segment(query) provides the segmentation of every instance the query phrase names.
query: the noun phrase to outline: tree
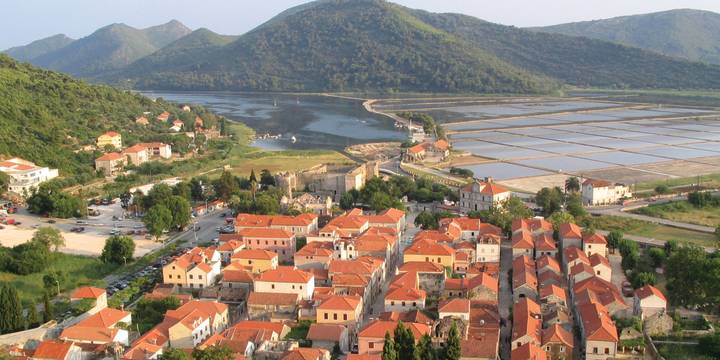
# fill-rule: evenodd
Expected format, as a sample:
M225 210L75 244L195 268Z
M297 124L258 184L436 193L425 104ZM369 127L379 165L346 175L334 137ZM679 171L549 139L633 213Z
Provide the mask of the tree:
M667 256L664 250L660 248L652 248L648 250L648 254L653 263L654 268L662 267L667 257Z
M213 187L217 196L222 199L226 201L234 194L240 191L238 180L229 172L224 171L218 179L213 182Z
M164 352L160 355L159 359L162 360L191 360L191 357L184 351L179 349L173 348L169 348L162 351Z
M331 359L334 360L340 359L341 355L342 357L342 352L340 348L339 343L336 342L333 347L331 355Z
M1 172L0 173L0 194L1 194L8 190L9 185L10 181L10 176L5 173Z
M587 215L587 211L583 208L582 200L580 195L576 193L571 193L567 198L566 206L566 210L576 218L579 218Z
M251 169L251 173L249 177L250 186L251 194L254 201L256 197L256 193L258 185L258 181L253 169Z
M194 360L229 360L234 359L233 351L229 347L225 346L209 346L202 350L198 348L192 351L192 356Z
M449 331L447 340L441 351L441 360L459 360L461 356L461 351L460 338L456 323L453 322Z
M431 213L424 211L417 215L414 222L416 226L418 226L425 230L438 229L439 226L437 217L436 217Z
M575 223L575 217L568 212L562 211L557 211L552 214L548 219L549 222L553 224L553 229L559 229L561 224L570 223Z
M57 295L57 292L60 286L65 280L65 274L60 270L56 271L50 271L42 277L44 290L52 295Z
M10 252L11 259L8 265L8 270L19 275L26 275L39 272L46 268L49 262L50 253L47 247L41 243L29 242L27 243L19 244L12 248Z
M623 233L617 230L612 231L607 234L606 239L608 242L608 244L611 249L615 249L618 248L623 239Z
M383 349L381 358L385 360L398 360L398 355L394 339L391 337L389 332L386 332L385 336Z
M670 192L670 188L666 185L662 184L664 185L660 185L656 186L654 190L656 194L667 194Z
M346 192L341 195L341 197L339 203L340 208L344 210L348 210L352 209L355 205L355 199L350 192Z
M671 303L687 307L706 303L706 295L707 284L710 284L706 271L708 262L706 253L702 248L695 246L681 246L668 258L666 268L668 296Z
M536 195L536 204L542 208L544 216L549 216L555 212L561 210L564 196L561 189L557 187L551 188L544 187Z
M16 288L5 283L0 290L0 333L6 334L25 329L25 323L23 315L23 311Z
M666 253L667 257L669 257L679 248L679 244L678 241L673 239L674 240L668 240L664 245L664 249Z
M31 301L28 308L27 313L27 322L28 328L34 328L39 326L40 324L40 320L39 315L37 311L37 306L35 302Z
M414 336L411 330L403 325L401 321L395 330L394 338L396 347L398 354L398 360L412 360L416 359L418 354L416 348Z
M149 233L156 237L156 242L164 231L169 230L173 223L173 215L167 207L158 204L152 207L148 210L143 218L143 222L148 230Z
M133 323L138 325L141 333L144 333L148 331L153 327L161 322L164 318L165 313L169 310L175 310L181 305L179 300L179 298L172 296L159 300L155 300L141 299L137 304L135 310L132 315L133 319L132 318Z
M256 197L253 205L253 209L255 213L260 214L277 214L280 210L279 202L274 198L268 194L262 193Z
M53 249L56 253L60 247L65 245L65 239L57 228L46 226L44 226L37 229L32 238L31 241L41 244L49 250Z
M49 294L46 292L43 296L43 322L47 322L53 319L54 318L54 314L52 305Z
M190 221L191 217L191 208L188 200L180 196L175 196L165 199L161 204L169 210L172 219L170 223L170 228L174 228L178 230L182 230Z
M206 199L204 191L204 183L207 183L207 179L199 178L195 177L190 180L190 188L191 196L192 200L199 201L203 201Z
M438 360L438 355L433 347L432 340L428 334L424 334L420 339L417 347L419 355L419 360Z
M149 209L156 205L161 203L172 196L173 196L173 192L172 188L168 185L164 183L160 183L153 186L148 192L147 196L143 199L144 203L144 208Z
M698 346L700 352L707 355L712 358L720 358L720 334L711 334L702 337L699 339Z
M566 179L565 184L565 191L569 193L575 193L579 192L581 188L579 179L576 177L570 177Z
M276 184L275 179L268 169L262 169L260 175L260 184L261 184L263 188L267 188L270 186L275 186Z
M697 208L701 208L707 206L711 204L713 200L712 194L709 192L702 192L696 191L688 194L688 202Z
M377 192L372 194L368 204L370 208L377 212L388 209L392 206L392 200L388 194L380 192Z
M106 240L100 259L105 263L120 264L125 264L128 262L132 261L135 248L135 244L132 238L125 236L112 236Z
M632 276L632 286L635 288L639 288L646 285L654 285L656 282L656 277L654 273L646 272L641 272Z
M173 195L179 196L187 200L191 200L192 198L192 194L191 196L192 190L190 182L182 181L178 183L173 187Z

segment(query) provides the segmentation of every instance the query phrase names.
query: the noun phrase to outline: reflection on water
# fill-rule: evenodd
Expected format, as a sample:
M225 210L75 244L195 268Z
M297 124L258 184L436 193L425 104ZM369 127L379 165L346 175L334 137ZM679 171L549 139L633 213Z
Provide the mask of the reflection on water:
M179 103L200 104L217 113L233 120L240 121L255 129L259 137L265 134L281 135L279 139L268 139L258 140L255 145L269 150L321 148L339 149L354 144L389 140L401 141L407 137L406 133L395 128L392 120L366 112L360 102L321 96L301 96L278 94L228 93L220 92L160 92L148 91L143 94L152 97L159 97ZM297 140L294 144L291 140L292 136Z

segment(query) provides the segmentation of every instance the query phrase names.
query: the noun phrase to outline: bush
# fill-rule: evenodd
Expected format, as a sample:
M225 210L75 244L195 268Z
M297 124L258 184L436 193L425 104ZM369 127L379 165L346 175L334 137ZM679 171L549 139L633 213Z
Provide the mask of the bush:
M656 194L667 194L670 192L670 188L666 185L658 185L654 190Z
M123 264L132 261L135 248L135 244L133 239L127 236L113 236L107 239L100 258L104 263Z
M45 246L40 243L29 242L13 247L9 255L10 259L6 265L8 271L20 275L25 275L40 272L46 268L49 262L50 252Z

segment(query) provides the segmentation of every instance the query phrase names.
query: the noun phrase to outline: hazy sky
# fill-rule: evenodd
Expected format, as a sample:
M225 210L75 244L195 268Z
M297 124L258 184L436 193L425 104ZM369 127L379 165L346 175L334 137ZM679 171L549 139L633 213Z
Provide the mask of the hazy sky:
M159 24L176 18L192 29L206 27L216 32L227 34L242 34L287 8L307 2L307 0L86 0L3 0L0 18L0 49L25 44L41 38L59 33L63 33L73 38L87 36L99 27L118 22L141 28ZM704 9L720 13L720 1L716 0L394 0L405 6L437 12L454 12L463 13L493 22L521 27L547 25L682 8Z

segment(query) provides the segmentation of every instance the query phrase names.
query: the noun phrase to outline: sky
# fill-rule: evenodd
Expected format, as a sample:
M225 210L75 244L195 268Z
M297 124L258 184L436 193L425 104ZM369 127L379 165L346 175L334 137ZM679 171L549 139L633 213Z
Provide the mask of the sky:
M287 8L307 2L306 0L83 0L3 0L0 22L0 49L26 44L32 41L60 33L76 38L87 36L100 27L113 23L123 23L140 28L157 25L176 18L192 29L204 27L222 34L243 34ZM400 5L436 12L451 12L462 13L497 23L522 27L551 25L560 23L598 19L682 8L702 9L720 13L720 1L716 0L392 0Z

